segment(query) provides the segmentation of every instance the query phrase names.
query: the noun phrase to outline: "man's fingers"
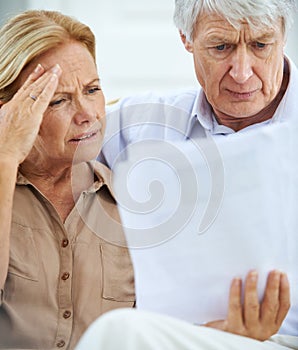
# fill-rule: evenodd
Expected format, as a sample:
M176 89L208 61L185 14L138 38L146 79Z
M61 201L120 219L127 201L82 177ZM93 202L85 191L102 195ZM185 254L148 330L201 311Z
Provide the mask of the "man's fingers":
M289 283L286 275L278 271L272 271L268 276L263 300L260 305L257 291L258 275L256 271L250 271L247 276L245 283L243 304L241 301L241 279L237 278L233 280L230 289L228 316L226 321L222 321L210 322L207 326L224 330L241 335L246 336L263 341L267 339L278 331L288 311L290 304L290 300Z
M280 285L281 273L276 270L270 272L267 279L266 287L262 304L261 309L261 320L263 324L270 324L268 323L274 324L278 313L279 305L279 295Z
M257 271L250 271L246 278L244 294L244 322L247 329L253 329L258 324L260 315L260 307L259 303L257 290L258 276Z
M280 305L276 319L276 323L278 327L279 328L287 314L290 307L290 288L288 279L286 274L282 272L280 280L279 299L279 303Z
M286 274L282 273L276 270L269 273L267 281L265 293L261 307L261 322L265 330L271 327L271 335L273 331L277 332L286 316L290 306L290 292L289 283Z
M230 328L235 330L236 329L242 329L243 327L242 307L241 300L241 296L242 282L240 278L236 278L234 279L233 279L231 284L229 298L229 306L228 311L227 322Z
M217 329L224 331L228 330L227 329L227 321L225 320L217 320L215 321L208 322L206 323L201 325L201 326Z

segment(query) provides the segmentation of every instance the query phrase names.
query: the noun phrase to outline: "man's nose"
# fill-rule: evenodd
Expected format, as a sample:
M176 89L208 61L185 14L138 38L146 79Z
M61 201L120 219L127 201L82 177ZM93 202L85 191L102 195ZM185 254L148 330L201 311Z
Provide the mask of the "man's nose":
M229 72L230 76L234 79L236 83L240 84L244 84L253 74L252 63L252 59L247 51L247 47L240 47L242 48L237 48L232 57L231 68Z

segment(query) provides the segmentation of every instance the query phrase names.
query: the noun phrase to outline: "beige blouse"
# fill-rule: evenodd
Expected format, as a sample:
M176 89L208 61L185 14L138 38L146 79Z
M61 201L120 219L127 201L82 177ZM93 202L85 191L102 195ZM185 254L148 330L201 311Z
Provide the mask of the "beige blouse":
M103 313L109 310L122 307L132 307L135 301L133 271L129 252L125 245L125 239L121 226L116 205L109 189L109 170L99 163L94 163L95 181L92 187L82 193L75 207L63 224L51 203L19 173L18 176L14 200L11 236L9 271L0 302L0 349L10 348L53 349L73 349L78 340L90 323Z

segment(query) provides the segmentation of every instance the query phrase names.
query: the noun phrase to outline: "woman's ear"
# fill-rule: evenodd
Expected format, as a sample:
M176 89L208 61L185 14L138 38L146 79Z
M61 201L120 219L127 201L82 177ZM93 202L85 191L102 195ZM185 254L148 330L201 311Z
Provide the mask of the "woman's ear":
M0 102L0 109L4 104L4 103L1 99Z
M192 42L188 41L185 34L182 33L180 29L179 31L180 37L185 48L188 52L193 53L193 47Z

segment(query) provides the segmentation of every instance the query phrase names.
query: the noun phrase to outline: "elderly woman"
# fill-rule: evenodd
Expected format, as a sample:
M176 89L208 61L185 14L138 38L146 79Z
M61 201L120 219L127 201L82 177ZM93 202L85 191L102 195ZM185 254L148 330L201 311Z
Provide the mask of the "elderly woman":
M44 349L63 348L72 349L88 325L100 315L109 310L122 307L133 307L135 299L133 273L129 252L125 246L125 238L122 231L115 202L110 191L109 170L93 160L100 150L105 128L105 102L95 61L95 39L91 30L80 22L56 12L46 11L27 11L9 20L0 32L0 170L0 287L1 291L0 310L0 348Z

